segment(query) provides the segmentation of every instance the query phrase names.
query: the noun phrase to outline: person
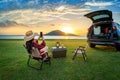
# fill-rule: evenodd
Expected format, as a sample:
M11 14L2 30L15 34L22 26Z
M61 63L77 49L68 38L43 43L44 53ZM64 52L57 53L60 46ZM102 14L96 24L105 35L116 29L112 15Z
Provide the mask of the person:
M27 51L31 54L32 54L31 51L33 47L37 48L38 49L41 56L42 56L43 60L46 60L48 57L47 53L48 49L48 46L47 48L46 43L43 37L44 36L40 36L38 37L42 39L42 41L39 45L38 40L33 39L36 37L34 36L38 36L38 33L33 33L31 29L29 32L28 30L25 34L24 40L26 41L26 45Z

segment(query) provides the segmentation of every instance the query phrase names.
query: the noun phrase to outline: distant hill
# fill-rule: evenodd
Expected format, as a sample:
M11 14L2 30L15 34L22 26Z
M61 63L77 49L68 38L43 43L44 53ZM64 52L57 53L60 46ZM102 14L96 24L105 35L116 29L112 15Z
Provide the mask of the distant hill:
M77 36L77 35L69 33L66 33L59 30L56 30L52 31L44 35L56 36Z

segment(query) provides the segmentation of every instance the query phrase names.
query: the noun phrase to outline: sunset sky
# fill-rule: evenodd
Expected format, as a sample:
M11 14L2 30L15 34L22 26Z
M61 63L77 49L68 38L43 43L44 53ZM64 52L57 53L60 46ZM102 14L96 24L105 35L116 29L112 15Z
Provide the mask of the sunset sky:
M86 14L93 11L107 9L112 11L113 13L113 17L114 21L120 24L120 0L0 0L0 35L24 35L26 31L31 30L35 31L33 32L38 32L38 34L41 30L44 34L54 30L62 30L65 32L64 28L65 28L70 31L67 31L78 35L80 35L85 36L87 32L88 27L91 25L92 21L84 16Z

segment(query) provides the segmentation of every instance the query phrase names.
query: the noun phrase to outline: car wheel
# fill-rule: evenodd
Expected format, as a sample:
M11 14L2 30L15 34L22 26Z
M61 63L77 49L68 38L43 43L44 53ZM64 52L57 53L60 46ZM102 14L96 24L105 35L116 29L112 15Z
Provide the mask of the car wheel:
M96 45L95 44L89 43L89 45L91 48L95 48Z
M116 45L116 50L119 51L120 51L120 45Z

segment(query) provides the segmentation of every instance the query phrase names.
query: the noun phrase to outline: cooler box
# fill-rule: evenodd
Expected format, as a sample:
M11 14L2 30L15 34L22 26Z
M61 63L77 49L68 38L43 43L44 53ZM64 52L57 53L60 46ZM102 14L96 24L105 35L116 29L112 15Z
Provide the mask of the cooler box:
M53 58L55 58L66 57L66 51L67 53L66 47L52 47L52 52Z

